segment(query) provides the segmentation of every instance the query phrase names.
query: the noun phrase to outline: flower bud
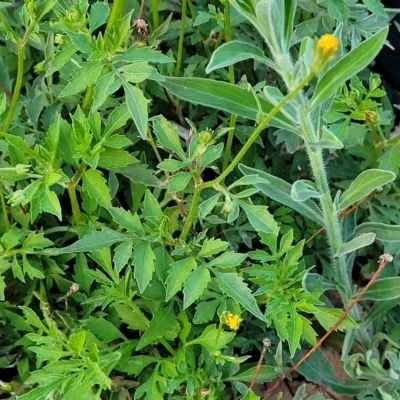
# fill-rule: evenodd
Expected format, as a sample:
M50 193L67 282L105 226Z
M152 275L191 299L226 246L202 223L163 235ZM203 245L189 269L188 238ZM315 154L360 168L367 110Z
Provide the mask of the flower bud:
M317 42L314 51L311 68L314 73L317 74L321 72L327 63L333 59L339 47L339 41L334 35L330 34L323 34Z

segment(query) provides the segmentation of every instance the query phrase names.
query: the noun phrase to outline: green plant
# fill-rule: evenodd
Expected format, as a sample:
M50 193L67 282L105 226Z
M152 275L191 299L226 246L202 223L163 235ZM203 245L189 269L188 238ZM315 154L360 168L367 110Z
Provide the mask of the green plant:
M358 294L351 281L353 265L369 251L375 261L382 252L395 253L399 237L400 214L395 206L399 190L396 179L398 139L390 139L390 112L379 101L385 94L376 75L371 75L367 84L357 75L368 66L387 39L386 14L378 1L368 2L368 7L343 1L321 3L267 0L232 0L216 5L203 1L184 0L181 5L158 2L115 1L111 7L105 2L41 0L20 5L0 4L1 85L0 104L0 202L1 206L0 249L0 369L0 396L10 399L219 399L258 399L256 383L271 381L286 371L288 361L301 358L301 347L317 344L317 323L327 332L339 322L345 367L355 383L334 386L330 370L319 380L339 393L396 398L397 350L397 263L364 294L375 305L359 304L348 315L331 303L325 291L337 290L346 309ZM378 25L357 22L370 11L383 15ZM310 380L317 380L307 359L298 370ZM312 39L326 27L336 27L335 33ZM281 157L282 143L288 151L291 163ZM312 234L319 230L325 233L328 243ZM369 310L366 323L361 320L362 306ZM306 391L302 386L294 398L303 399ZM372 263L364 262L364 273L372 271ZM390 323L383 322L382 312L391 317ZM152 11L149 33L145 21ZM366 326L373 323L374 338ZM381 340L389 343L382 352ZM170 49L164 55L157 47Z

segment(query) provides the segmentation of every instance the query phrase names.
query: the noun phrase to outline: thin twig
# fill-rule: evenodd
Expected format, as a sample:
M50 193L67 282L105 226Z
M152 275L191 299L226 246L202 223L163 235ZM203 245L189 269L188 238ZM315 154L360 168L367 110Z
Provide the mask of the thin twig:
M340 325L350 312L357 304L372 284L378 277L381 272L387 263L392 261L393 257L388 254L384 254L379 257L379 267L371 278L367 285L363 288L337 321L319 340L299 361L277 379L273 385L264 393L264 397L269 394L278 387L280 383L296 370L304 361L316 351L335 329Z
M256 382L261 366L263 362L266 351L268 350L271 344L270 340L267 338L266 337L263 341L263 348L255 371L251 382L249 388L251 390Z

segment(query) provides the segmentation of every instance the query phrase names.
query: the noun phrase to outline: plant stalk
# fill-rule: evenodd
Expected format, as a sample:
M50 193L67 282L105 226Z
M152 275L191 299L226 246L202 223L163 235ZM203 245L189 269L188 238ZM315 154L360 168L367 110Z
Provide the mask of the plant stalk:
M159 23L158 6L158 0L152 0L152 12L153 26L153 30L155 30L159 27Z
M280 110L284 105L288 101L292 98L304 87L309 83L315 74L312 73L304 79L278 103L275 106L270 112L261 122L251 135L239 152L225 170L216 178L214 180L197 185L195 188L189 213L182 231L180 237L183 242L185 240L189 232L197 211L197 207L201 191L207 188L210 188L224 180L234 169L236 167L263 130L265 129L272 119Z
M178 45L178 49L176 66L175 75L178 76L180 72L182 60L183 51L183 47L185 30L186 18L187 4L187 0L182 0L181 22L179 40Z

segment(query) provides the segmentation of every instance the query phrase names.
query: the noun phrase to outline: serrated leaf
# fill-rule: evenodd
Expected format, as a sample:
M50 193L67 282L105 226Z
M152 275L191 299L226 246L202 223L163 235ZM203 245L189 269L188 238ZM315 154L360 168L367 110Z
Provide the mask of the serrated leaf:
M146 220L152 228L157 228L161 222L163 218L163 213L159 204L157 200L149 190L146 190L145 194L143 210L143 215Z
M288 340L291 357L293 357L299 345L302 332L302 322L300 316L297 312L293 304L291 304L289 311L290 317L287 323L286 327L288 335Z
M143 140L147 140L147 130L148 112L147 105L149 102L144 96L142 91L124 80L122 80L122 84L124 89L127 107L137 128L139 133Z
M108 208L108 209L114 221L122 227L131 232L140 234L144 234L144 232L141 224L140 219L136 213L134 214L121 208L113 207Z
M81 67L74 72L74 76L69 81L58 97L60 98L73 95L78 93L82 91L95 82L101 74L104 64L97 62L86 62L81 65Z
M114 268L117 273L119 273L127 264L132 255L132 246L133 248L132 242L123 242L118 245L114 250L114 255L113 260L114 264Z
M134 277L138 286L140 293L144 293L143 292L151 281L154 270L155 272L154 262L155 256L153 251L149 242L145 241L141 241L134 247L133 254L134 273Z
M167 290L166 291L166 301L170 300L176 293L182 289L183 284L186 280L191 272L191 271L195 269L197 265L195 257L189 257L184 259L177 261L171 264L166 281Z
M148 327L140 339L136 348L136 352L140 350L146 346L156 341L158 338L163 337L171 330L175 323L175 316L173 312L170 307L164 309L160 308L155 311L153 318L150 323Z
M183 292L184 296L183 305L183 309L186 309L188 307L199 298L208 284L211 280L210 274L208 270L205 265L202 265L190 273L186 280L184 284L184 288Z
M226 250L229 244L228 242L223 241L219 239L210 238L205 240L201 249L198 255L201 257L209 257L215 254Z
M125 150L112 148L104 149L100 154L99 161L100 166L107 169L112 168L123 168L134 163L138 161L138 160Z
M211 266L228 267L238 266L246 259L247 255L248 254L244 254L236 253L232 251L229 251L224 253L218 257L212 260L207 264Z
M90 10L89 18L88 19L90 31L92 32L107 21L107 18L109 14L109 7L107 3L105 2L97 2L93 4L92 3Z
M83 182L82 187L89 197L98 202L101 206L106 207L111 207L111 197L109 189L107 185L106 181L98 170L91 169L87 170L83 173Z
M72 43L67 43L62 49L57 52L51 61L50 64L47 69L46 72L45 76L47 77L51 75L63 67L67 62L71 60L72 56L78 51L77 47Z
M278 233L278 227L276 222L271 214L267 210L266 206L260 206L250 205L240 200L236 200L240 206L245 212L248 219L250 223L257 232Z
M59 250L58 253L90 252L104 248L108 248L112 245L119 242L129 241L132 240L130 237L103 226L100 231L93 231L89 234L80 239L76 242L71 245L66 247Z
M223 331L221 332L217 329L215 324L206 327L202 333L199 337L191 341L186 343L185 348L193 345L198 344L204 347L207 351L211 352L213 351L222 349L226 347L228 343L232 341L235 336L235 332L227 332Z
M259 309L256 301L246 283L244 283L243 278L236 273L225 273L221 272L216 269L212 269L213 272L217 279L220 288L222 292L233 298L247 310L262 321L266 321L264 316Z
M171 177L168 182L168 193L173 193L182 191L185 189L192 179L192 174L188 172L179 172Z

